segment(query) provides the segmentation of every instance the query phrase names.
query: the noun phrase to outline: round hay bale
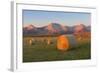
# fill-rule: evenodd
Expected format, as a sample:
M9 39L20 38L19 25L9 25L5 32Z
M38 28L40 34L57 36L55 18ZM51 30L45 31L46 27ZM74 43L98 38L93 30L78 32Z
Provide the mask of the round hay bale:
M57 40L57 49L58 49L63 51L68 50L69 46L69 41L65 35L62 35L58 37Z
M51 38L49 37L47 37L47 45L50 45L51 43Z
M66 51L72 47L75 47L77 44L75 37L72 35L62 35L58 37L57 40L57 49L62 51Z
M34 43L34 39L32 37L29 41L29 45L32 45Z

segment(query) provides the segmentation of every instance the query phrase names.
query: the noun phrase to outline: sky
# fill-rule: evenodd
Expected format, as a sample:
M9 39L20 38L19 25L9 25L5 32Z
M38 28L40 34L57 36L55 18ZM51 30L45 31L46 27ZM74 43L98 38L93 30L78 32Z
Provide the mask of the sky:
M37 27L40 27L45 26L51 23L57 23L61 24L65 26L71 26L81 23L88 26L89 25L91 24L91 14L89 13L84 13L80 12L82 13L78 12L65 12L57 11L59 12L53 11L46 11L32 10L23 10L22 17L23 15L23 23L24 27L26 25L32 24Z

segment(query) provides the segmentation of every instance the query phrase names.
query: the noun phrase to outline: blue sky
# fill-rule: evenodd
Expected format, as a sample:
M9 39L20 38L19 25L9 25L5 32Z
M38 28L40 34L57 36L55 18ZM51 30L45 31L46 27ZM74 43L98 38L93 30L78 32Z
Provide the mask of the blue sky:
M86 25L90 25L91 23L91 14L90 13L86 13L72 12L62 12L58 11L60 12L52 11L44 11L30 10L23 10L23 25L33 24L33 25L37 27L41 27L49 24L50 23L59 23L63 25L70 26L72 26L78 23L82 23Z

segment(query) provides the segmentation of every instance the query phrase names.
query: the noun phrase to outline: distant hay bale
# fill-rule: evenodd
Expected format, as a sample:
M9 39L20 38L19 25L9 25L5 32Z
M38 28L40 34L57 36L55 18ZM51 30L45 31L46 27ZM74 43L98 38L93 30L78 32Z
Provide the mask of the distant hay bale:
M49 37L47 37L47 44L50 45L51 43L51 38Z
M29 45L32 45L33 44L35 40L32 38L30 39L29 40Z

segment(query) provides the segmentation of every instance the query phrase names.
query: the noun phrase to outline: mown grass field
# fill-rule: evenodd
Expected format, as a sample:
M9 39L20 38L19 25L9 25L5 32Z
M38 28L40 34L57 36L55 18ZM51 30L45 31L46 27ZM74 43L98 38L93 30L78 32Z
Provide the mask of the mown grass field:
M61 51L57 49L56 43L56 39L52 37L53 41L53 43L48 45L48 44L42 42L42 43L39 41L36 42L31 45L27 44L25 44L26 38L27 37L24 37L23 42L23 61L24 63L29 62L34 62L49 61L54 61L69 60L81 60L90 59L91 57L91 49L90 45L91 47L90 40L89 38L85 40L78 41L78 45L75 47L70 48L68 51ZM38 37L41 38L43 37Z

